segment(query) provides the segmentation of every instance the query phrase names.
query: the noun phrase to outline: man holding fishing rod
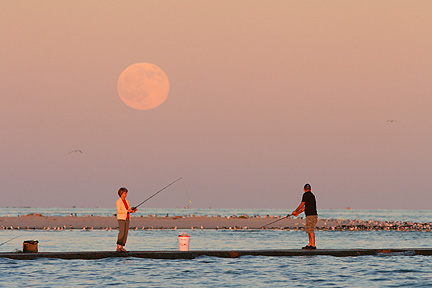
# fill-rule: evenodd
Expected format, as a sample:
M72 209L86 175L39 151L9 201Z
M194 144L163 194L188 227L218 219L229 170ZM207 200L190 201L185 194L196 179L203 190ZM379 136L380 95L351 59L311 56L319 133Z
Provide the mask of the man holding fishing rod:
M127 238L129 228L130 218L130 213L135 213L138 209L135 207L130 208L129 202L126 199L128 191L126 188L122 187L118 191L119 198L116 202L117 213L117 217L119 228L119 232L117 242L117 252L128 252L124 248Z
M315 242L315 235L314 231L317 221L318 217L316 205L316 200L314 195L311 190L311 184L304 184L304 193L300 204L296 210L291 213L293 216L298 216L300 213L305 212L306 218L306 232L309 238L309 244L301 249L316 249Z

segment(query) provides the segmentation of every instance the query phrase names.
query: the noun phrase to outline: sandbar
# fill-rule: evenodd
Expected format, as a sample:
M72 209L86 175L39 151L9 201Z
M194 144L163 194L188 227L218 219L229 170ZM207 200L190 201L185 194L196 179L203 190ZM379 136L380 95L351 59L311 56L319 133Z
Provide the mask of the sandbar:
M180 216L166 217L148 216L131 217L130 229L134 229L270 229L303 230L305 227L305 219L292 217L287 218L278 216L258 217L250 217L246 215L240 216L229 216L225 217L215 216ZM0 217L0 229L6 230L27 229L59 230L70 229L117 229L118 226L116 216L44 216L40 214L31 214L29 215L14 217ZM336 219L319 219L316 228L319 230L362 230L386 230L409 231L431 231L432 223L424 223L393 221L371 221Z

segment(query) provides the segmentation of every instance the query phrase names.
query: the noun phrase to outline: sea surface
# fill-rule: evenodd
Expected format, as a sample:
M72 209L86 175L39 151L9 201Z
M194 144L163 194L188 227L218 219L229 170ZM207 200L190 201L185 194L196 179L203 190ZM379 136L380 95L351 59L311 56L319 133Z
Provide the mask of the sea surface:
M339 257L327 256L275 257L248 256L232 259L209 257L201 257L191 260L166 260L131 258L112 258L96 260L70 260L52 259L20 260L0 259L0 287L89 287L123 286L128 287L432 287L432 256L390 254L379 256ZM130 230L126 248L130 250L171 251L178 250L178 236L180 232L190 233L190 250L297 249L307 244L307 235L304 231L286 230L144 230ZM0 230L0 244L14 237L20 237L0 246L0 252L9 252L22 249L23 240L39 240L39 251L98 251L115 250L117 230L77 230ZM432 248L432 232L404 231L316 231L316 241L318 249L393 248ZM338 219L352 219L390 221L432 222L432 210L342 210L320 210L319 218ZM137 215L173 216L178 215L217 215L221 216L244 215L286 215L291 210L253 209L150 209L142 209ZM0 216L14 216L39 213L45 216L91 215L110 216L115 213L115 209L97 208L0 208Z

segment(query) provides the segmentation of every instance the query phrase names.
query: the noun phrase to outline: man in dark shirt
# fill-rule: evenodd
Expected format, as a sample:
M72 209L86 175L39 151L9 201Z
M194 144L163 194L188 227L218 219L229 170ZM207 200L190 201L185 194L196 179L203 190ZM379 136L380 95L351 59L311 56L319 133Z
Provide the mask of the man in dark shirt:
M304 184L304 193L300 204L297 209L292 212L292 216L297 216L304 211L306 216L306 232L309 238L309 244L301 249L316 249L315 242L315 235L314 230L317 222L318 216L316 206L316 200L314 195L311 191L311 184Z

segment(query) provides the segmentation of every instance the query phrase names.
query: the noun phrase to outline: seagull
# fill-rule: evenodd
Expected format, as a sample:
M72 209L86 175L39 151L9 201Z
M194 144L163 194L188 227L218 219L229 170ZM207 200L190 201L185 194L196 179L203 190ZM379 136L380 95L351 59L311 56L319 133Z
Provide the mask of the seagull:
M73 150L69 152L68 155L72 153L81 153L82 154L83 153L82 150Z

